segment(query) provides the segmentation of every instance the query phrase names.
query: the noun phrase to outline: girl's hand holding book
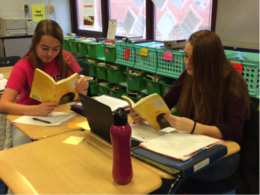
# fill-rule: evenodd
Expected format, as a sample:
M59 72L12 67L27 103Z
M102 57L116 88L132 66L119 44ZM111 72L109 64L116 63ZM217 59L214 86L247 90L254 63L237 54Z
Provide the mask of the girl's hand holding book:
M75 91L76 93L80 93L84 94L86 93L86 89L88 89L89 85L89 84L84 77L80 77L82 78L79 78L77 82Z
M42 103L38 105L37 106L37 111L36 115L43 116L47 116L53 112L55 108L59 106L59 104L57 103Z
M169 123L171 126L172 127L180 131L185 131L190 133L193 129L195 123L196 122L192 120L184 117L180 117L169 114L165 114L164 117Z
M130 107L130 113L131 117L135 123L140 123L144 121L142 117L141 117L133 110L131 106Z

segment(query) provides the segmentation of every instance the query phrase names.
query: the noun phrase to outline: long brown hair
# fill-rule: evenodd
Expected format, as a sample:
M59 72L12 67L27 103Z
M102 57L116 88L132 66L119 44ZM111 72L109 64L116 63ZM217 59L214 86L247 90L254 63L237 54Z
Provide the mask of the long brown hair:
M225 105L227 96L232 95L242 100L243 104L245 117L249 118L250 113L249 100L250 102L247 84L242 76L233 66L228 60L226 56L220 39L214 32L207 30L201 30L192 34L188 40L193 48L192 55L193 71L193 75L187 75L184 81L179 103L179 115L186 117L193 118L198 122L205 124L224 124Z
M67 71L68 69L73 72L74 72L70 66L65 62L63 55L62 44L63 46L63 32L59 24L52 20L41 20L36 27L32 40L32 43L30 49L26 55L27 56L28 56L32 59L34 66L34 68L38 68L42 70L43 70L43 67L42 62L38 56L36 52L36 48L37 44L41 41L41 38L45 35L51 36L59 41L61 46L59 53L56 58L57 62L58 60L58 65L61 70L61 77L62 79L67 77L68 75Z

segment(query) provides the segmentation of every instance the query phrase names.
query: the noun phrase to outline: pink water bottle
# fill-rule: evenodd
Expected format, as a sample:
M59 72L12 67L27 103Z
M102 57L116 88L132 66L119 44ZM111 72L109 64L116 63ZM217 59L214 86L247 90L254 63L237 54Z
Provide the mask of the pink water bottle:
M127 119L127 115L126 111L122 108L119 108L115 111L114 116L114 123L111 127L110 131L110 135L112 144L113 152L113 168L112 172L113 178L115 182L121 185L127 184L132 180L133 174L131 159L131 147L130 149L131 141L131 128L128 123Z

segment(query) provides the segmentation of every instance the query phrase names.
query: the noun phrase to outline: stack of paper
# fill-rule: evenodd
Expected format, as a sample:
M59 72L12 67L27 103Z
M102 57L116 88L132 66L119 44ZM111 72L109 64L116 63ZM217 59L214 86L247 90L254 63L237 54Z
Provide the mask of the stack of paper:
M3 91L4 90L7 83L7 79L4 79L4 75L2 74L0 74L0 91Z

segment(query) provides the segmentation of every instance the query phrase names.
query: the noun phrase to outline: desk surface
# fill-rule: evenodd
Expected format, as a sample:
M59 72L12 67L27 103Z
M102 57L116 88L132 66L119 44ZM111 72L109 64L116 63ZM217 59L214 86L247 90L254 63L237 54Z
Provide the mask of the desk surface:
M12 71L13 67L14 66L9 66L7 67L0 67L0 74L3 74L5 79L8 79Z
M14 123L12 124L16 127L31 139L36 140L37 140L41 139L60 134L70 131L80 130L81 129L80 127L70 128L69 129L68 123L74 123L78 122L78 123L86 121L86 117L80 116L82 115L77 114L77 115L66 122L59 126L48 127L44 126L39 126L26 124ZM56 108L55 111L59 112L72 113L76 113L72 111L70 109L70 104L63 104ZM20 115L8 115L7 118L7 120L11 122L16 119L22 116Z
M16 147L6 150L0 151L0 172L1 178L14 194L105 194L147 194L157 189L161 186L162 182L157 173L148 169L149 168L136 159L132 158L133 174L133 179L128 185L119 185L114 182L112 176L112 148L97 139L87 132L77 131L73 131L31 143ZM81 136L86 138L77 145L64 144L63 141L71 136Z

